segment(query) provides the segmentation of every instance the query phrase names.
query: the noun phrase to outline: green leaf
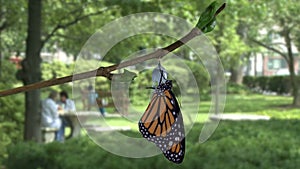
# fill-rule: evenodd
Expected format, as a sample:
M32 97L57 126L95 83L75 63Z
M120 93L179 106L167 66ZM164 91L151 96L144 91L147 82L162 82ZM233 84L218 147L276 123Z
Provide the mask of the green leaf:
M215 1L211 3L201 15L196 26L198 28L204 33L205 33L209 32L213 30L216 24L216 18L215 16L218 9L217 6L217 2Z
M216 17L214 17L212 21L207 24L208 25L204 27L200 30L204 33L206 33L210 32L215 28L216 24Z

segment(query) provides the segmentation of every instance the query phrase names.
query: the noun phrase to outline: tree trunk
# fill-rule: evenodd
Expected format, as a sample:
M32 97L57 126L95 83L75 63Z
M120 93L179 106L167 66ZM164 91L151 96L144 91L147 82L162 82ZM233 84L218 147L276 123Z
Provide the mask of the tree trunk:
M2 52L1 51L3 50L0 50L0 78L2 74ZM1 42L0 43L0 49L2 47L1 44ZM1 40L1 36L0 36L0 40ZM1 35L1 31L0 34Z
M230 69L231 74L230 78L230 82L237 84L240 84L241 85L243 81L243 66L239 65L240 66L237 66L233 68Z
M240 60L237 61L236 66L231 68L230 71L231 73L230 82L237 84L238 84L242 85L243 79L243 67L244 59L248 57L247 55L249 55L248 53L244 53L240 56ZM237 33L244 42L246 41L247 37L248 30L248 26L244 23L241 21L238 26L236 32L237 30Z
M300 84L297 82L297 78L295 73L294 64L294 59L292 55L288 57L290 62L288 63L289 67L290 77L292 89L293 103L294 106L300 106L300 91L298 85Z
M26 41L26 57L22 63L23 68L21 74L21 78L25 86L26 85L31 84L37 82L41 80L41 68L40 66L41 62L40 53L42 44L41 43L41 13L42 5L41 0L28 0L28 33ZM40 123L40 90L34 90L25 93L25 121L24 140L28 140L39 141L41 140Z
M300 91L298 87L296 91L293 92L295 92L293 98L293 105L299 107L300 105ZM298 83L297 83L298 85L300 84Z
M285 27L283 31L282 32L283 35L285 40L288 53L288 59L286 59L288 63L290 76L291 84L292 88L293 104L295 106L300 106L300 95L299 84L297 80L297 77L295 73L294 58L292 48L292 41L290 35L290 29L289 29Z
M293 103L294 106L300 106L300 91L298 85L300 84L297 81L296 75L295 73L294 66L293 64L289 64L290 77L292 89Z

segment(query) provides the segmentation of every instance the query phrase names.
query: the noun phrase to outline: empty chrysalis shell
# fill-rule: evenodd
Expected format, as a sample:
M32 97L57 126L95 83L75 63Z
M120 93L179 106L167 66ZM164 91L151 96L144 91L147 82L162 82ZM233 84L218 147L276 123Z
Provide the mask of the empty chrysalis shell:
M157 67L153 70L152 75L153 88L154 87L155 87L160 83L165 83L165 82L167 79L167 72L164 67L163 68L160 64L160 62Z

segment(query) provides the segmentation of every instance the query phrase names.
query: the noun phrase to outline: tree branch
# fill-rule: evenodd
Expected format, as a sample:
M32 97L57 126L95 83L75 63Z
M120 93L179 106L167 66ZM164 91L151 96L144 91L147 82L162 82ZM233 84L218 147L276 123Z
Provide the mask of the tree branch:
M0 24L0 32L6 28L7 24L6 20L1 26Z
M89 17L92 16L98 15L102 13L108 9L109 8L105 8L101 10L96 12L90 13L89 14L77 17L73 20L67 23L63 24L59 24L48 34L46 36L42 41L42 46L59 30L61 29L65 29L70 26L74 25L80 21Z
M254 39L250 39L250 40L259 45L263 47L276 53L280 55L288 62L289 62L288 56L284 53L277 49L267 45L261 42Z
M71 36L63 35L65 34L56 33L55 35L56 37L60 37L65 39L76 40L80 40L80 37L79 39L77 35L76 37Z
M171 52L178 48L189 41L190 40L199 35L201 35L201 31L199 29L195 28L194 28L185 36L179 40L168 46L164 48L160 49L157 50L149 54L144 55L134 59L123 62L122 63L106 67L101 67L97 69L90 71L82 73L54 79L44 81L16 88L0 92L0 97L19 93L41 88L57 85L79 80L84 79L90 78L95 76L102 76L107 78L111 80L114 74L111 74L112 71L119 69L124 68L128 66L135 65L142 62L152 59L157 58L161 58L170 52Z
M5 22L4 21L0 27L0 32L1 32L6 29L6 28L11 26L13 22L10 22L10 23L6 21Z
M186 35L180 39L166 47L157 50L149 54L144 55L118 64L106 67L101 67L97 69L90 71L64 77L49 80L43 81L28 85L16 88L3 91L0 91L0 97L2 97L10 95L28 91L42 88L66 83L73 81L90 78L95 76L102 76L107 78L111 80L114 75L114 74L110 73L115 70L138 64L151 59L160 58L164 57L164 56L173 51L197 36L201 35L202 34L201 30L196 27L195 27ZM216 16L225 8L225 4L223 4L217 11L214 16Z

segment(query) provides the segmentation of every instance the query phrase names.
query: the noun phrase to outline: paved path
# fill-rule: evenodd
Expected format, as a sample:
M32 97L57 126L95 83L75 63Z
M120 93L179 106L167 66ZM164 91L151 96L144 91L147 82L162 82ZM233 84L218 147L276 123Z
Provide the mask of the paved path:
M90 127L86 129L89 131L100 132L115 131L126 131L131 130L131 127L129 126L116 126L104 127L100 126L96 126L94 127Z
M210 116L210 119L213 120L230 120L234 121L249 120L255 121L256 120L270 120L270 117L268 116L263 115L247 114L230 113L223 113L225 114L218 115L214 115Z

